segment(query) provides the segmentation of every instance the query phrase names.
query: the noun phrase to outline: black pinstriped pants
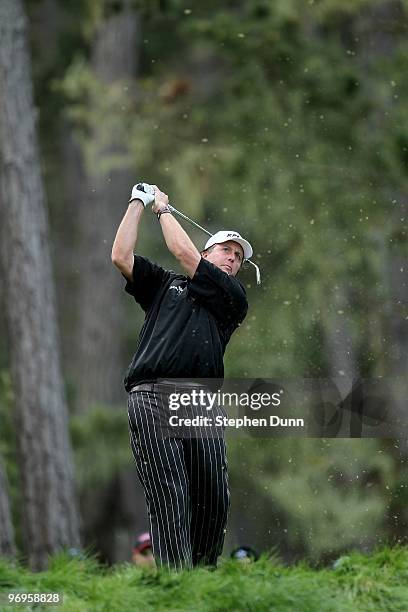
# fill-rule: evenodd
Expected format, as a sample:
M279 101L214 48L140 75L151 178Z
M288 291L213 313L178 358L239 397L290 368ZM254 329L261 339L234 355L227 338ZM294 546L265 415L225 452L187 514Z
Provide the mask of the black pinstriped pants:
M222 551L225 535L230 496L229 492L226 453L223 430L217 432L216 437L211 437L204 428L198 427L191 429L189 434L178 438L176 434L167 435L163 422L173 413L169 412L166 394L161 392L136 390L129 394L128 411L131 445L139 478L144 489L147 504L153 552L157 565L175 569L190 568L199 564L215 566Z

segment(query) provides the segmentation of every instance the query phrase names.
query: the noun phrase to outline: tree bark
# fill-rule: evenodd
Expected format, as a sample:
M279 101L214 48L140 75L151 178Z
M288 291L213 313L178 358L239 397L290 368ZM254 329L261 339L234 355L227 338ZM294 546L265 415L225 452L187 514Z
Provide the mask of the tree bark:
M116 231L127 205L131 186L137 180L128 167L109 169L111 155L126 154L126 142L111 130L108 116L103 121L95 122L89 140L95 152L91 159L82 151L83 173L76 172L80 178L73 189L77 191L79 247L77 257L79 271L77 301L78 322L74 352L75 409L82 413L91 406L99 403L107 405L124 404L125 394L122 383L126 364L123 360L123 322L126 318L122 296L123 280L111 264L110 253ZM108 96L112 88L126 87L130 96L137 72L139 37L139 19L128 0L117 3L116 12L106 15L95 33L91 56L91 68L98 81L103 84ZM118 488L120 479L98 487L91 495L84 495L81 501L85 522L83 534L95 543L103 560L111 562L130 558L131 546L125 556L121 535L124 528L131 532L130 523L122 518L122 500ZM101 116L101 101L96 99L88 110L95 117ZM78 167L78 159L75 155L75 142L70 146L71 168ZM121 109L116 107L110 110L116 121L121 119ZM135 477L134 489L127 492L133 500L138 491ZM139 487L139 501L144 501ZM95 516L94 508L100 509Z
M30 566L34 569L41 569L47 566L47 556L65 547L79 545L79 523L75 497L71 448L68 433L67 413L60 362L54 286L48 238L48 227L37 140L31 77L31 69L26 37L26 20L21 0L3 0L0 4L0 154L2 238L2 254L5 273L5 297L12 377L15 396L18 452L21 473L23 508L23 527L26 551Z
M85 191L82 195L78 216L80 235L79 259L81 263L78 298L78 322L76 352L76 408L81 412L93 404L121 404L124 399L123 382L124 368L121 332L125 316L124 302L121 298L121 279L113 268L110 258L111 248L117 228L127 204L131 186L136 180L129 168L109 170L109 156L126 152L126 142L119 142L117 137L107 125L108 121L101 121L95 126L91 135L92 145L97 152L85 166L86 172ZM92 53L91 65L97 78L108 88L121 83L126 87L134 80L137 64L136 58L139 29L139 21L129 2L122 2L120 11L108 16L101 24L96 32ZM111 113L120 118L120 109L113 107ZM101 114L100 107L90 111Z
M14 539L14 535L8 491L8 482L6 473L0 457L0 556L14 557L16 552Z
M408 364L408 335L406 323L406 311L408 300L407 268L408 262L403 248L406 242L403 225L407 214L407 189L386 185L381 196L388 201L395 200L395 204L390 209L388 234L383 232L379 240L383 261L382 282L387 291L387 302L384 309L386 315L381 334L387 341L382 347L384 356L377 369L379 375L390 377L393 391L394 408L396 420L406 425L406 375ZM357 26L354 35L358 35L360 62L367 75L381 61L392 56L400 49L399 42L405 38L406 10L402 2L391 1L368 6ZM366 87L370 87L370 94L376 102L377 111L372 114L367 130L374 142L378 141L384 129L384 116L393 113L392 97L380 96L376 87L377 81L366 77ZM408 440L401 433L400 427L396 426L394 434L398 441L400 453L406 459L408 455Z

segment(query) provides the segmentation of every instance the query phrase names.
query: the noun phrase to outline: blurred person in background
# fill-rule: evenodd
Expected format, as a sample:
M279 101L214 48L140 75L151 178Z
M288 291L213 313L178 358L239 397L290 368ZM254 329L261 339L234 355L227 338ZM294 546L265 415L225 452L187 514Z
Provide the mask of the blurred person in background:
M242 563L246 564L251 563L259 559L259 555L253 548L246 546L239 546L232 551L230 557Z
M143 532L145 533L140 534L137 539L132 550L132 561L135 565L143 567L155 567L155 563L153 555L152 546L150 536L148 532Z

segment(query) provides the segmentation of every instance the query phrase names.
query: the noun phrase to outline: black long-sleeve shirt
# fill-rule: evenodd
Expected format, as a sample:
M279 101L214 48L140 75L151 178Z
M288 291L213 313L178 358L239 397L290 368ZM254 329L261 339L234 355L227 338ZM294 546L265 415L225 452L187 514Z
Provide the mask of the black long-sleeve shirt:
M125 388L129 392L133 386L139 383L171 378L192 379L212 378L223 379L224 374L223 357L226 346L233 332L245 318L248 307L244 286L234 277L228 275L207 260L202 258L192 279L180 274L166 270L143 257L135 255L133 271L133 282L128 281L125 289L147 313L140 334L137 349L125 377Z

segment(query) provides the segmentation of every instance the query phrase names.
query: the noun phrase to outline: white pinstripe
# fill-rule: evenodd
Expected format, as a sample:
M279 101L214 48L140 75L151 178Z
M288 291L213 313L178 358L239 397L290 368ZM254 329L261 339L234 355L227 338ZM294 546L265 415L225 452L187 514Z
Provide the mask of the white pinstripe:
M174 567L191 566L191 549L187 532L187 524L185 520L178 525L180 517L189 515L188 501L181 484L182 504L180 509L179 498L173 490L177 483L173 480L172 482L162 481L160 474L165 472L165 466L175 465L178 481L187 483L187 476L180 451L181 441L174 441L172 445L169 440L158 440L156 426L151 416L154 412L151 401L153 394L142 392L130 396L135 422L139 422L138 432L142 445L146 445L150 460L145 468L142 461L139 477L143 486L152 499L153 507L157 514L160 522L157 530L158 536L158 546L157 557L162 563ZM171 531L172 527L181 534L181 552L178 546L178 539L175 539ZM135 408L135 402L140 414L143 409L144 419L137 419ZM170 461L166 446L170 445L174 461ZM160 525L164 532L164 546L160 543L161 535ZM179 461L177 461L173 451L176 444ZM155 542L156 538L152 537L153 551L155 554ZM150 520L152 534L157 531ZM137 449L138 445L134 440L134 445ZM184 475L180 475L179 466ZM149 484L153 483L154 491ZM172 521L168 510L171 510ZM149 404L147 408L145 398ZM172 504L174 497L176 504ZM148 426L144 427L146 420ZM160 463L155 460L157 456ZM134 432L132 437L136 437Z
M210 460L210 467L211 479L213 476L213 472L212 457L210 451L210 442L215 446L215 439L207 439L208 448ZM207 539L205 543L204 550L208 550L210 548L208 539L212 533L212 544L215 537L215 533L214 529L209 529L207 532ZM218 518L219 507L217 503L216 510L216 516L214 522L215 527L219 519ZM212 497L213 489L211 486L210 490L211 494L210 498L211 502L210 507L210 515L212 518ZM215 468L215 472L217 480L217 490L219 490L218 472ZM216 454L214 453L216 465L216 469L218 462ZM201 536L199 546L201 548Z
M136 391L130 394L129 405L133 414L134 428L130 419L132 449L134 453L139 477L146 494L154 555L158 564L177 569L195 565L201 560L206 563L215 565L217 557L222 551L225 526L229 504L228 483L223 465L225 453L224 439L209 438L201 426L195 432L196 437L192 439L192 432L189 428L189 438L159 438L156 426L164 408L163 399L155 392ZM189 470L186 465L186 451L189 456ZM203 506L193 506L195 501ZM138 448L144 452L138 454ZM149 404L146 408L145 398Z
M150 495L151 502L148 505L149 520L151 529L151 535L153 532L153 528L151 514L151 503L154 503L154 509L157 514L159 510L162 517L160 504L157 509L154 501L154 497L152 487L150 483L154 484L156 491L156 496L158 499L155 478L149 478L147 474L144 474L144 468L142 464L147 465L149 464L144 459L143 455L141 455L140 469L144 477L141 480L141 484ZM156 546L156 538L152 538L152 547L155 558L163 558L160 540L160 532L158 532L158 540L157 545L159 549L158 551L155 550ZM134 397L132 393L129 397L131 403L136 424L138 421L136 414L134 404ZM143 422L140 421L142 431L139 430L139 435L142 434L144 440L146 438L144 431ZM134 431L134 435L137 441L136 435ZM135 457L136 462L137 464L137 457ZM139 397L142 399L142 395ZM161 519L163 523L163 518Z
M169 500L171 504L171 508L173 517L173 525L176 529L178 521L175 517L181 517L179 502L177 495L175 497L178 512L176 514L173 504L172 487L176 486L173 480L170 484L166 481L165 485L159 480L163 494L163 498L165 498L165 491L169 493ZM169 536L168 540L170 544L170 548L172 549L172 559L179 558L180 570L183 566L183 561L186 557L186 548L184 554L179 551L178 542L176 539L177 555L174 554L170 529L171 528L167 513L167 508L166 506L167 525L169 532ZM169 461L165 441L163 441L163 447L165 452L167 465L171 465ZM165 468L162 454L159 454L159 458L164 472ZM158 442L156 429L154 426L153 429L157 447L159 445ZM176 467L179 481L180 477L176 462ZM151 401L149 395L149 404L151 409ZM150 437L150 428L149 431L149 439ZM182 493L184 499L183 488ZM174 451L173 456L174 458Z
M184 493L184 489L182 488L183 499L185 507L186 519L181 525L180 528L183 537L184 543L184 553L186 558L191 559L191 565L192 563L192 554L190 538L189 530L190 532L191 512L190 495L188 478L186 473L184 457L181 456L180 450L179 446L176 447L179 458L179 465L181 465L183 473L183 482L185 482L187 486L186 496ZM178 464L174 456L173 446L172 444L171 448L175 462L176 468L179 476L178 468Z
M175 558L174 552L171 540L170 533L170 524L168 512L168 504L166 499L165 490L163 487L163 484L160 477L155 480L159 482L162 493L162 498L164 502L166 517L166 521L163 525L163 528L168 528L168 536L165 540L167 552L167 563L169 566L169 549L171 549L171 558ZM156 458L156 454L152 452L151 456L153 457L155 467L155 471L158 476L159 473L157 466ZM171 507L173 518L173 523L175 523L175 519L174 508L170 496ZM151 432L151 428L146 429L148 432L150 445L153 450L150 432ZM155 427L153 427L156 443L158 443L157 438ZM159 455L160 461L163 468L163 462L160 453ZM150 397L149 399L150 406L151 408ZM144 402L143 403L144 410L145 409Z
M201 552L201 542L204 531L204 525L201 525L200 533L200 537L199 541L197 545L195 545L196 531L197 530L199 514L197 512L197 517L195 523L195 528L193 538L194 545L196 554L199 555ZM201 425L199 426L200 438L203 442L203 451L204 457L203 461L204 471L204 484L206 481L206 459L205 442L209 443L208 442L208 437L205 441L204 439ZM197 444L197 460L196 464L198 475L200 472L200 466L199 447ZM205 514L205 505L203 509L203 514ZM210 487L211 494L212 496L212 490ZM200 490L199 487L198 485L198 490ZM211 455L210 458L211 461Z

